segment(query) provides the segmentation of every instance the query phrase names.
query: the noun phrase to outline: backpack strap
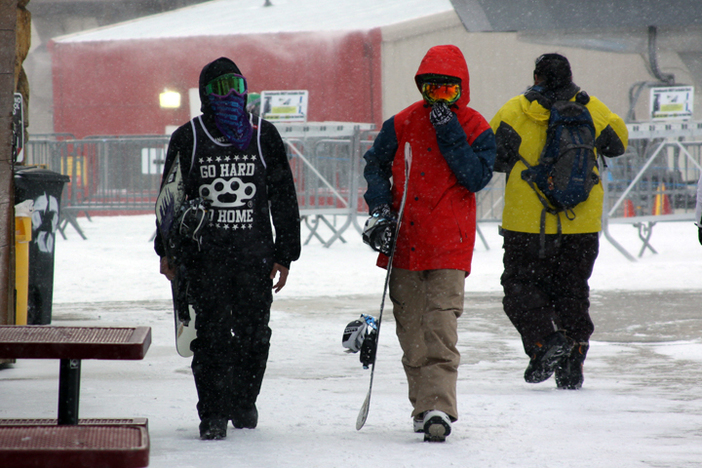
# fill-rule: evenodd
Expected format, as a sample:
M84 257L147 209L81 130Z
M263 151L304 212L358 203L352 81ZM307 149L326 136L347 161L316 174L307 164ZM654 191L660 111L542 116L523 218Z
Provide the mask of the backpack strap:
M532 189L543 206L540 218L540 243L539 258L545 258L546 234L545 235L546 214L548 213L556 216L557 224L557 233L558 237L556 241L556 245L560 245L560 237L562 233L562 226L559 212L564 211L568 219L574 219L574 213L572 218L568 215L567 210L558 210L550 205L547 199L539 191L533 181L525 181ZM518 152L518 157L529 170L532 167Z
M194 164L196 154L197 138L196 130L195 125L195 119L190 120L193 136L193 145L190 165L188 173L189 175L192 170L192 168ZM201 118L199 115L197 118L200 123L204 127L202 123Z
M258 122L257 129L258 127L257 136L257 145L259 156L262 162L263 166L267 169L267 165L262 151L261 145L262 119L262 118L259 114L258 118Z

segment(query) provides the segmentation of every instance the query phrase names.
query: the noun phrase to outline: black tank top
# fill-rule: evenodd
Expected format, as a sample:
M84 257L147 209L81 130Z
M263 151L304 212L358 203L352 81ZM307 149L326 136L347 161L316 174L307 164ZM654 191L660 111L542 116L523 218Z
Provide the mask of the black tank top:
M204 238L202 242L214 244L213 246L255 249L260 256L272 255L273 243L267 192L265 159L260 147L261 127L260 117L256 123L249 147L241 151L228 142L224 137L216 138L209 133L200 116L191 121L194 139L190 168L186 177L186 194L189 199L199 197L210 200L213 213L211 235Z

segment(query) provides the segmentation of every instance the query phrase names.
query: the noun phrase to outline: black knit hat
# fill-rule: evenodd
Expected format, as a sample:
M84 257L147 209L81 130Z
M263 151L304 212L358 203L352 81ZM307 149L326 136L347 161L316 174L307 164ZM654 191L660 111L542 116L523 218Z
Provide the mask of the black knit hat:
M201 103L201 111L205 114L211 112L205 88L209 82L218 77L227 74L232 73L241 75L241 72L236 64L230 59L225 57L221 57L206 65L202 70L199 79L199 91Z
M548 89L555 90L569 85L572 81L572 71L568 59L560 54L552 53L540 55L535 61L534 78L539 77L542 81L541 85Z

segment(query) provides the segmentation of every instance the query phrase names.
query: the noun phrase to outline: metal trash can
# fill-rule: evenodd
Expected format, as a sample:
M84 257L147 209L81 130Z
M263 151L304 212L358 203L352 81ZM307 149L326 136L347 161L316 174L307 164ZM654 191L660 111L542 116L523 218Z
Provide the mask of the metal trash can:
M15 185L15 203L20 203L26 200L33 200L32 225L31 240L29 246L28 288L27 307L27 325L45 325L51 323L53 292L55 239L60 217L60 207L61 197L65 184L71 180L68 176L34 166L15 167L14 179Z

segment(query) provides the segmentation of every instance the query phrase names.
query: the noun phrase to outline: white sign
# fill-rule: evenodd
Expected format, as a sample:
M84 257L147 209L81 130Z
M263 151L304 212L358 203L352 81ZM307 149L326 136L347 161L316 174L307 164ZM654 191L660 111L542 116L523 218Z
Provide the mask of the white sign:
M261 91L261 116L265 119L270 121L285 122L307 122L307 117L308 95L308 90L290 90L286 91Z
M25 135L24 116L24 107L23 98L20 93L15 93L14 98L12 114L12 122L13 138L12 145L14 161L19 164L24 164L24 147L25 143L24 139Z
M652 120L688 120L692 118L693 111L694 91L694 87L690 86L675 86L671 87L661 87L651 88L650 99L650 112Z

